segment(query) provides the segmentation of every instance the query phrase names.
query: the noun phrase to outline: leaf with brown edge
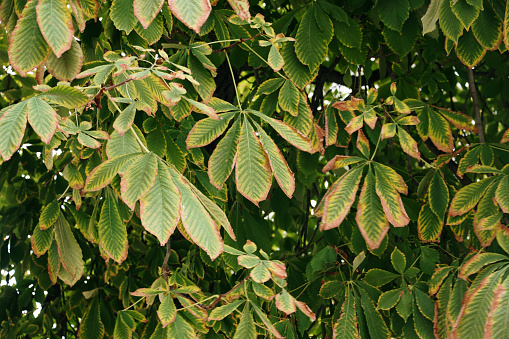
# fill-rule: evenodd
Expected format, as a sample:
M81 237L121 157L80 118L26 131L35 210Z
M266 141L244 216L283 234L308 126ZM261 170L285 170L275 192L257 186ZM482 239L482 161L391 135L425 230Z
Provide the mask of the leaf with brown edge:
M106 195L100 214L100 218L97 226L99 233L100 244L102 248L107 254L111 258L120 264L127 258L128 250L128 245L126 224L121 219L118 207L116 195L109 189L106 190Z
M358 136L356 146L359 150L364 156L364 157L369 158L370 154L370 148L368 139L362 131L363 130L359 130L358 132Z
M199 33L202 25L205 23L211 11L211 5L209 0L168 0L168 4L172 14L176 17L188 27Z
M295 300L283 287L283 289L280 293L275 296L275 303L277 308L288 315L294 313L296 310Z
M435 146L440 150L447 153L451 153L454 147L453 143L452 132L449 123L442 115L431 109L429 111L428 109L429 125L428 129L429 133L429 137Z
M446 183L440 171L435 171L435 172L428 188L428 196L429 206L441 221L442 220L447 210L447 207L449 203L449 191Z
M241 128L240 138L237 149L237 153L235 177L238 192L256 205L261 201L265 200L270 189L272 181L272 174L268 157L261 145L259 140L246 117Z
M465 186L458 191L452 200L450 206L449 211L449 215L454 217L455 216L462 215L466 213L475 207L488 188L492 185L494 181L501 178L494 176L482 180Z
M494 199L504 213L508 213L509 215L509 176L505 176L500 182L496 191Z
M286 267L282 262L271 260L273 261L264 261L265 265L274 276L278 278L283 280L287 278Z
M502 338L507 336L507 331L509 318L507 316L507 311L509 308L509 280L505 279L501 284L497 286L494 292L494 296L484 329L484 338Z
M389 124L385 124L382 126L381 135L381 140L394 137L396 133L396 129L397 125L396 123L387 123Z
M496 262L503 261L508 261L509 257L505 255L496 253L478 253L472 257L462 265L457 277L462 279L467 280L469 276L478 272L485 266Z
M320 231L328 230L339 226L344 220L354 202L355 198L362 175L364 165L360 165L348 171L340 178L338 180L337 184L332 186L325 198L324 209L322 219L320 226Z
M504 133L501 139L500 143L505 143L509 142L509 129L507 129Z
M220 190L224 183L230 175L236 162L238 144L241 133L241 126L240 119L237 119L223 138L217 145L209 160L208 167L208 175L211 183Z
M53 241L54 237L54 232L52 227L44 230L37 226L36 226L30 239L31 245L32 250L37 257L39 257L44 254L48 251Z
M366 159L359 157L353 156L349 156L337 155L332 159L323 167L322 171L324 174L329 171L332 170L341 168L361 162L365 162L367 160Z
M292 116L297 116L298 112L298 108L300 99L300 94L297 88L290 80L286 80L279 92L278 101L281 108L285 111L289 112Z
M423 205L420 211L418 219L418 229L419 239L424 242L429 242L436 241L440 235L442 231L443 227L443 216L439 217L431 210L429 202L428 204Z
M398 227L406 226L410 220L405 210L399 193L407 194L408 189L401 176L397 175L395 171L384 165L377 163L373 163L375 172L376 184L376 192L379 197L388 220L393 226Z
M355 303L355 298L350 288L348 288L344 301L341 307L341 315L337 322L334 324L333 333L333 338L343 339L355 339L359 337L359 333L358 326Z
M214 119L210 118L203 119L197 122L190 131L186 140L187 148L201 147L209 144L221 135L227 128L229 123L236 113L232 112L230 113L226 113L218 115L219 120Z
M346 127L345 128L345 129L350 135L361 128L362 128L364 120L363 115L364 114L360 114L362 115L356 116L352 119L350 121Z
M429 288L428 292L430 296L436 294L439 290L442 284L449 274L455 268L446 266L444 267L440 267L436 268L429 282Z
M389 229L389 224L385 215L379 198L376 193L375 184L375 178L371 169L369 169L363 184L359 198L359 202L357 206L356 221L360 231L370 250L378 249Z
M442 108L439 108L438 110L440 114L450 122L454 126L458 129L475 132L473 133L478 133L478 129L472 122L472 118L463 113L450 110Z
M399 126L398 127L398 133L400 144L401 147L404 152L416 159L420 161L420 152L419 152L417 143L405 129Z
M44 143L49 144L57 128L58 124L58 116L54 109L47 103L36 97L29 100L27 109L28 111L28 121L34 130L39 136Z
M161 10L165 0L135 0L133 4L134 10L134 15L137 17L144 29L147 29L157 15Z
M305 302L299 301L294 299L295 304L298 308L301 311L307 316L309 317L312 322L316 321L316 316L315 314L309 307Z
M290 198L292 197L295 189L295 176L289 167L287 163L280 150L275 143L260 126L256 124L261 144L263 148L267 155L271 169L279 185L286 195Z
M121 180L121 193L123 201L128 205L131 210L134 210L134 206L137 201L148 192L155 182L157 174L157 156L153 153L148 153L134 160L126 170Z
M56 56L58 58L60 58L64 52L70 49L73 39L74 28L73 28L71 15L67 7L67 4L65 0L39 0L36 7L37 17L37 21L42 34Z
M79 44L73 38L70 48L62 54L59 59L53 52L50 52L46 65L48 70L53 76L62 81L72 81L77 75L80 71L82 67L83 63L83 53L81 48Z
M113 179L122 169L127 167L136 159L141 156L141 153L131 153L112 158L104 162L92 170L86 180L85 185L85 191L96 191L108 185Z
M4 113L0 118L0 135L2 136L0 139L0 154L3 158L5 162L10 159L16 150L18 150L23 139L24 133L26 128L28 107L28 101L24 101L17 104L10 106L2 112Z

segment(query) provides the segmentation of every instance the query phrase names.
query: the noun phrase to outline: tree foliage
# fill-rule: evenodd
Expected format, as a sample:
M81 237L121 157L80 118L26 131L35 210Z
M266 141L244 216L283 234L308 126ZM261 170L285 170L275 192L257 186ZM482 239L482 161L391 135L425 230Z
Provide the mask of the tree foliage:
M498 338L507 337L507 315L509 311L509 131L507 50L509 46L509 3L503 0L280 1L226 0L0 0L0 8L0 210L0 258L1 280L0 337L5 338L258 338Z

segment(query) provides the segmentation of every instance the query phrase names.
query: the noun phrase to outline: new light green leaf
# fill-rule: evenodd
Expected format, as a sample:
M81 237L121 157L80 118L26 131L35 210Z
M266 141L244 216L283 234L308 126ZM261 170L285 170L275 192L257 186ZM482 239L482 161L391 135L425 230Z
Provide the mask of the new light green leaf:
M78 334L79 339L94 339L103 338L105 330L104 325L101 320L99 298L95 297L92 301L87 310L81 321L81 322Z
M171 178L168 168L161 160L158 160L157 165L158 166L156 179L153 186L150 189L140 200L140 211L142 224L147 231L156 236L162 245L166 244L177 225L180 215L181 197L178 189Z
M62 54L59 58L52 52L49 55L48 59L46 63L48 70L53 76L62 81L72 81L77 75L80 71L82 67L83 63L83 53L80 46L77 41L73 39L70 48Z
M8 107L0 118L0 135L2 136L0 139L0 154L5 161L9 160L17 149L20 147L25 131L27 121L28 101L25 101Z
M54 103L65 107L71 109L80 107L85 105L89 100L87 96L82 92L73 87L69 86L62 85L58 85L40 94L39 97L47 98L50 101Z
M141 156L141 153L133 153L119 156L106 161L92 170L87 179L85 183L85 190L90 191L96 191L108 185L115 176L119 172L129 164Z
M223 139L217 145L209 160L208 167L208 174L211 183L219 189L223 186L223 184L230 175L233 169L237 155L237 146L240 138L241 128L240 119L238 119L228 131Z
M82 252L73 234L67 221L61 212L54 225L55 239L58 246L58 252L60 260L64 269L69 273L75 283L80 278L83 273L83 265L84 267Z
M41 139L44 143L49 144L57 128L58 124L58 116L54 109L47 103L37 97L29 99L27 108L28 112L28 120L35 132L39 135Z
M205 23L211 11L211 6L209 0L168 0L169 7L173 15L176 17L188 27L199 33L202 25Z
M223 250L224 244L219 232L217 225L200 201L182 177L180 173L170 167L169 170L173 181L180 192L182 198L180 206L180 215L182 224L185 230L191 239L209 255L213 261Z
M163 328L165 327L176 320L177 312L177 310L172 297L170 293L168 293L161 302L157 311L157 313L158 317L162 324Z
M136 113L136 107L135 103L132 103L124 109L118 116L115 120L113 127L118 131L119 135L123 135L126 131L130 129L134 121Z
M144 196L153 185L156 179L158 166L157 161L157 156L153 153L148 153L138 158L126 169L121 181L121 193L123 201L133 210L136 202L143 196Z
M12 66L20 75L25 76L30 71L42 64L50 52L50 48L46 42L39 28L37 20L36 7L38 0L28 0L21 16L10 36L10 43L8 48L9 60Z
M225 131L228 126L231 120L235 115L234 111L231 113L226 113L218 115L219 120L211 118L202 119L195 124L189 133L186 142L188 148L202 147L209 144L221 135Z
M138 19L145 30L152 22L157 15L161 10L165 0L134 0L133 7L134 5L134 14Z
M126 225L122 220L120 216L116 199L112 192L108 188L106 195L101 211L98 225L97 225L99 233L101 248L114 260L120 264L127 258L128 248L127 232Z
M247 118L245 118L241 129L241 133L238 148L236 163L236 170L235 174L238 192L256 205L261 201L265 200L269 191L272 181L272 174L268 157L261 145L260 142Z
M294 174L289 167L287 163L280 150L275 143L259 125L257 125L258 132L262 146L266 153L268 157L270 166L276 180L281 188L290 199L294 193L295 187L295 181Z
M113 0L110 10L110 17L113 23L118 30L125 31L127 35L133 30L136 24L137 19L134 13L134 0ZM149 2L148 0L145 2Z
M42 34L50 47L57 58L60 58L64 52L71 48L71 44L73 39L74 28L72 24L72 19L65 0L39 0L39 1L36 7L37 17L37 21Z
M304 64L308 66L311 73L313 73L326 58L328 47L327 42L320 29L316 21L314 14L314 6L311 6L304 14L300 22L296 37L295 51L298 59Z

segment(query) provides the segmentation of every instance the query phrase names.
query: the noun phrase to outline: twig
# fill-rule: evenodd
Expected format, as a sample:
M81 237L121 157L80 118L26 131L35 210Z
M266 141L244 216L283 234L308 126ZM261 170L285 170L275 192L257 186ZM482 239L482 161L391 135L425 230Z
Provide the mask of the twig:
M485 143L484 131L483 127L482 118L480 110L479 105L477 94L477 89L476 91L474 77L472 68L468 67L468 72L469 86L474 108L475 116L476 126L478 129L479 139L480 143Z
M165 281L168 282L168 274L167 267L168 261L171 255L171 247L170 240L169 238L166 244L166 254L163 262L162 269L163 276Z
M310 210L311 201L310 196L310 191L308 188L307 192L306 205L306 212L304 220L299 234L299 238L297 243L295 247L296 250L300 248L301 244L305 246L305 241L307 237L307 232L308 222Z
M210 304L206 306L203 307L206 309L211 309L216 305L226 296L241 286L248 280L250 276L248 275L230 290L227 292L219 295L216 300L215 300Z

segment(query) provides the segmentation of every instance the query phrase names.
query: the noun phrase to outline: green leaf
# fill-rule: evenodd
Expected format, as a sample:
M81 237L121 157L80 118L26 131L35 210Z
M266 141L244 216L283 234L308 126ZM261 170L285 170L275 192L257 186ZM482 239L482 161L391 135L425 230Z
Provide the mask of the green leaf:
M54 232L52 227L44 230L37 226L36 226L32 235L30 239L32 247L32 251L39 257L44 254L48 251L53 241L54 237Z
M354 202L363 170L364 166L358 166L346 172L338 181L337 184L333 185L325 197L324 210L321 224L320 225L320 230L326 230L331 229L340 225L348 213Z
M267 267L262 263L260 263L254 267L251 271L250 275L253 280L254 281L258 283L264 283L268 281L271 277L271 274Z
M416 304L420 312L423 315L429 320L433 321L435 316L435 304L434 302L428 295L417 288L414 288L413 290L415 298Z
M78 336L81 339L94 339L103 338L105 330L103 322L101 321L99 300L96 296L92 301L87 310L81 321Z
M446 212L449 201L449 191L447 187L446 183L440 172L436 171L431 180L428 191L429 206L439 219L442 220Z
M240 138L241 130L240 118L234 122L234 123L225 136L217 145L209 160L208 167L208 173L211 183L219 189L221 188L228 177L229 177L235 163L235 159L237 154L237 146Z
M113 335L113 339L126 339L124 338L132 339L132 333L135 328L135 324L133 319L126 311L118 312L115 324Z
M351 288L348 288L345 299L341 308L341 316L338 320L334 325L333 332L333 336L336 338L354 339L359 337L359 334L357 318L355 306L355 298L353 295Z
M137 19L134 13L134 0L113 0L110 10L110 17L113 23L118 30L125 31L127 35L133 30L136 24ZM149 2L148 0L145 2Z
M73 279L68 284L73 285L79 279L83 273L83 266L84 266L82 253L81 249L73 235L68 223L60 211L60 215L54 225L55 235L55 239L58 246L58 254L63 267L70 275Z
M245 118L242 126L236 162L236 171L235 175L238 192L256 205L261 201L265 200L269 191L272 181L272 174L268 158L260 143L260 142L247 118Z
M120 172L123 168L126 168L134 161L140 157L141 153L131 153L112 158L106 161L97 167L91 172L87 178L85 185L85 190L90 191L96 191L104 187L110 183L119 171Z
M263 284L259 283L253 281L252 284L253 290L255 294L264 299L270 301L274 297L274 293L272 289Z
M412 314L413 310L413 299L414 299L411 293L408 289L404 289L404 293L401 297L401 298L396 307L396 310L399 316L402 317L405 322L407 322L409 316Z
M249 302L244 309L240 322L235 332L233 339L257 339L257 334L252 314L249 307Z
M505 279L501 284L497 286L494 292L494 298L491 307L484 329L484 333L485 337L490 338L502 338L507 337L507 326L509 326L508 322L507 311L509 308L509 295L508 290L509 286L509 280Z
M384 27L382 32L386 42L389 48L401 56L401 57L409 53L412 49L417 38L419 34L419 26L417 20L411 18L405 22L401 31L399 32L390 28L386 26Z
M188 27L199 33L202 25L205 23L211 11L211 6L209 0L168 0L169 7L173 15L176 17Z
M47 103L36 97L28 100L27 111L28 109L28 120L35 132L39 135L41 139L44 143L49 144L57 128L58 124L58 116L54 109Z
M367 293L363 289L359 289L361 296L361 302L365 317L369 332L372 338L390 338L390 333L382 317L375 307L372 300L369 297Z
M170 174L166 165L159 159L157 165L158 166L156 179L153 186L150 189L140 200L140 211L142 224L147 231L156 236L162 245L166 244L177 225L180 215L181 198L179 191L171 178Z
M365 179L361 190L357 207L356 220L361 234L371 250L378 249L389 229L389 224L385 215L379 198L376 193L375 184L375 178L371 169L370 169Z
M257 304L252 303L251 305L258 316L262 321L265 326L274 337L280 339L278 338L283 338L276 328L275 327L271 322L267 316L260 308L255 305Z
M242 300L238 300L233 302L226 305L214 308L211 312L208 317L208 320L214 320L218 321L223 319L232 313L241 305L246 301Z
M163 18L162 14L155 17L155 18L147 28L144 28L140 22L136 24L134 29L142 38L146 40L149 45L153 45L154 43L158 42L161 37L163 33Z
M444 0L431 0L430 5L429 5L425 15L421 18L422 23L423 27L423 35L433 32L436 28L436 22L438 21L439 15L439 10L441 5Z
M458 277L465 280L471 275L476 273L483 267L490 264L504 260L507 261L509 259L506 255L495 253L478 253L471 258L463 264L459 272Z
M52 52L49 55L48 59L46 63L48 70L53 76L62 81L71 81L76 78L82 67L83 63L83 53L79 44L73 39L70 48L62 54L59 58Z
M493 50L497 49L500 44L502 40L502 21L498 17L490 5L484 7L484 10L479 11L479 15L472 25L472 31L474 35L481 45L485 48L489 50Z
M273 44L271 44L268 57L267 60L267 64L276 72L280 71L281 69L284 65L284 60L279 51L277 47Z
M417 143L405 129L400 126L398 126L397 131L398 129L398 134L401 147L404 152L411 156L420 161L420 152L419 152Z
M153 153L148 153L134 160L127 169L126 169L121 181L121 192L123 201L133 210L136 202L143 196L144 196L153 185L156 179L158 166L157 161L157 156Z
M60 214L60 206L57 200L52 201L52 202L45 206L41 212L39 219L39 227L41 230L45 230L50 228L57 220Z
M179 173L170 167L169 170L173 181L180 192L182 198L180 206L180 215L183 226L190 238L210 256L213 261L218 256L223 252L224 244L215 221L211 217L196 195L193 192Z
M133 7L134 5L134 14L138 19L145 30L149 26L157 15L161 10L165 0L134 0Z
M109 188L106 192L106 196L101 210L99 222L97 226L99 232L100 244L103 250L115 261L120 264L127 258L128 248L127 231L125 223L122 220L119 213L116 197L112 191Z
M364 278L364 281L369 284L375 287L379 287L384 285L390 282L396 278L400 277L400 275L380 269L370 269L366 274Z
M460 20L456 16L453 12L451 6L453 2L449 0L445 0L440 4L439 15L439 24L445 36L449 39L456 43L458 42L458 38L462 35L463 31L463 26Z
M64 52L70 49L73 39L74 28L73 28L71 15L67 7L67 4L65 0L39 0L39 1L36 7L37 17L37 21L42 34L50 47L57 58L60 58Z
M486 49L481 46L475 37L471 30L466 32L458 39L458 43L455 49L457 55L460 61L468 67L472 67L479 63L482 59L486 53Z
M157 311L157 313L158 317L161 322L162 326L165 327L169 324L174 322L176 318L177 314L177 310L172 297L170 293L168 293L161 302L161 303Z
M0 135L2 136L0 139L0 154L5 161L9 160L17 149L20 147L26 127L28 107L28 101L23 101L23 102L10 106L4 111L0 119Z
M406 268L406 258L404 254L398 248L394 248L393 252L391 254L391 262L395 270L401 274L403 274Z
M187 322L181 315L177 313L176 317L174 322L170 323L167 327L166 332L166 338L190 339L196 338L195 331L192 325Z
M396 306L404 292L402 291L406 288L397 288L399 289L390 290L381 294L378 300L378 305L377 309L388 310Z
M123 135L126 131L130 129L134 121L136 113L136 107L135 103L132 103L124 109L118 116L115 120L113 126L117 131L119 135Z
M186 140L187 147L190 148L201 147L209 144L221 135L225 131L229 124L229 123L236 113L232 112L233 113L225 113L219 115L219 120L211 118L202 119L195 124L191 130Z
M493 183L498 177L490 177L479 181L465 186L458 191L452 200L450 205L449 212L449 216L456 216L465 214L477 205L477 204L486 191Z
M303 64L308 65L311 73L315 72L319 66L326 58L328 49L327 42L320 29L317 23L314 15L315 7L313 4L304 14L300 22L296 37L296 41L295 50L297 57Z
M409 15L409 0L396 0L394 1L381 1L377 3L377 9L380 19L387 27L400 33L402 33L402 29L404 22L408 19Z
M39 28L37 20L36 7L38 0L31 0L27 2L22 14L10 36L10 43L8 48L9 60L12 66L20 75L25 76L30 71L42 64L50 52L50 48L46 42Z
M205 102L211 99L216 89L216 85L214 80L209 70L205 68L203 64L197 57L193 55L189 55L188 60L188 67L191 71L195 80L200 84L198 85L194 83L192 84L198 93ZM195 1L206 1L204 0L185 0L186 6L191 7L189 3ZM174 0L177 1L185 1L183 0Z
M285 111L289 112L292 116L297 116L298 112L298 108L300 100L300 92L290 80L286 80L284 84L279 92L278 102L281 108Z
M259 86L255 95L257 96L265 94L266 95L270 94L274 92L279 89L282 85L286 83L286 80L282 78L272 78L274 79L269 79L265 81Z
M258 124L256 124L258 132L262 146L268 157L270 166L276 180L281 188L290 199L292 197L295 189L295 181L294 174L289 167L287 163L280 150L275 143Z
M361 51L362 39L362 31L360 25L353 18L349 18L348 20L343 22L341 21L333 20L334 30L334 34L337 39L341 42L341 44L349 48L354 48Z
M45 98L54 103L65 107L71 109L80 107L85 105L88 101L88 97L82 92L72 87L64 85L59 85L44 92L39 95L40 98Z
M471 5L465 0L457 0L451 2L451 7L452 11L456 16L466 30L468 31L473 22L477 19L480 11L477 7Z
M295 50L295 43L291 42L283 44L282 51L282 55L284 60L284 64L283 69L286 74L295 85L300 89L302 89L310 83L318 74L318 67L315 72L310 72L309 67L301 62L297 56Z
M418 229L419 237L422 241L426 242L431 241L436 241L440 235L442 231L443 227L443 217L436 216L438 215L432 211L429 202L428 204L423 205L420 211L418 219Z

